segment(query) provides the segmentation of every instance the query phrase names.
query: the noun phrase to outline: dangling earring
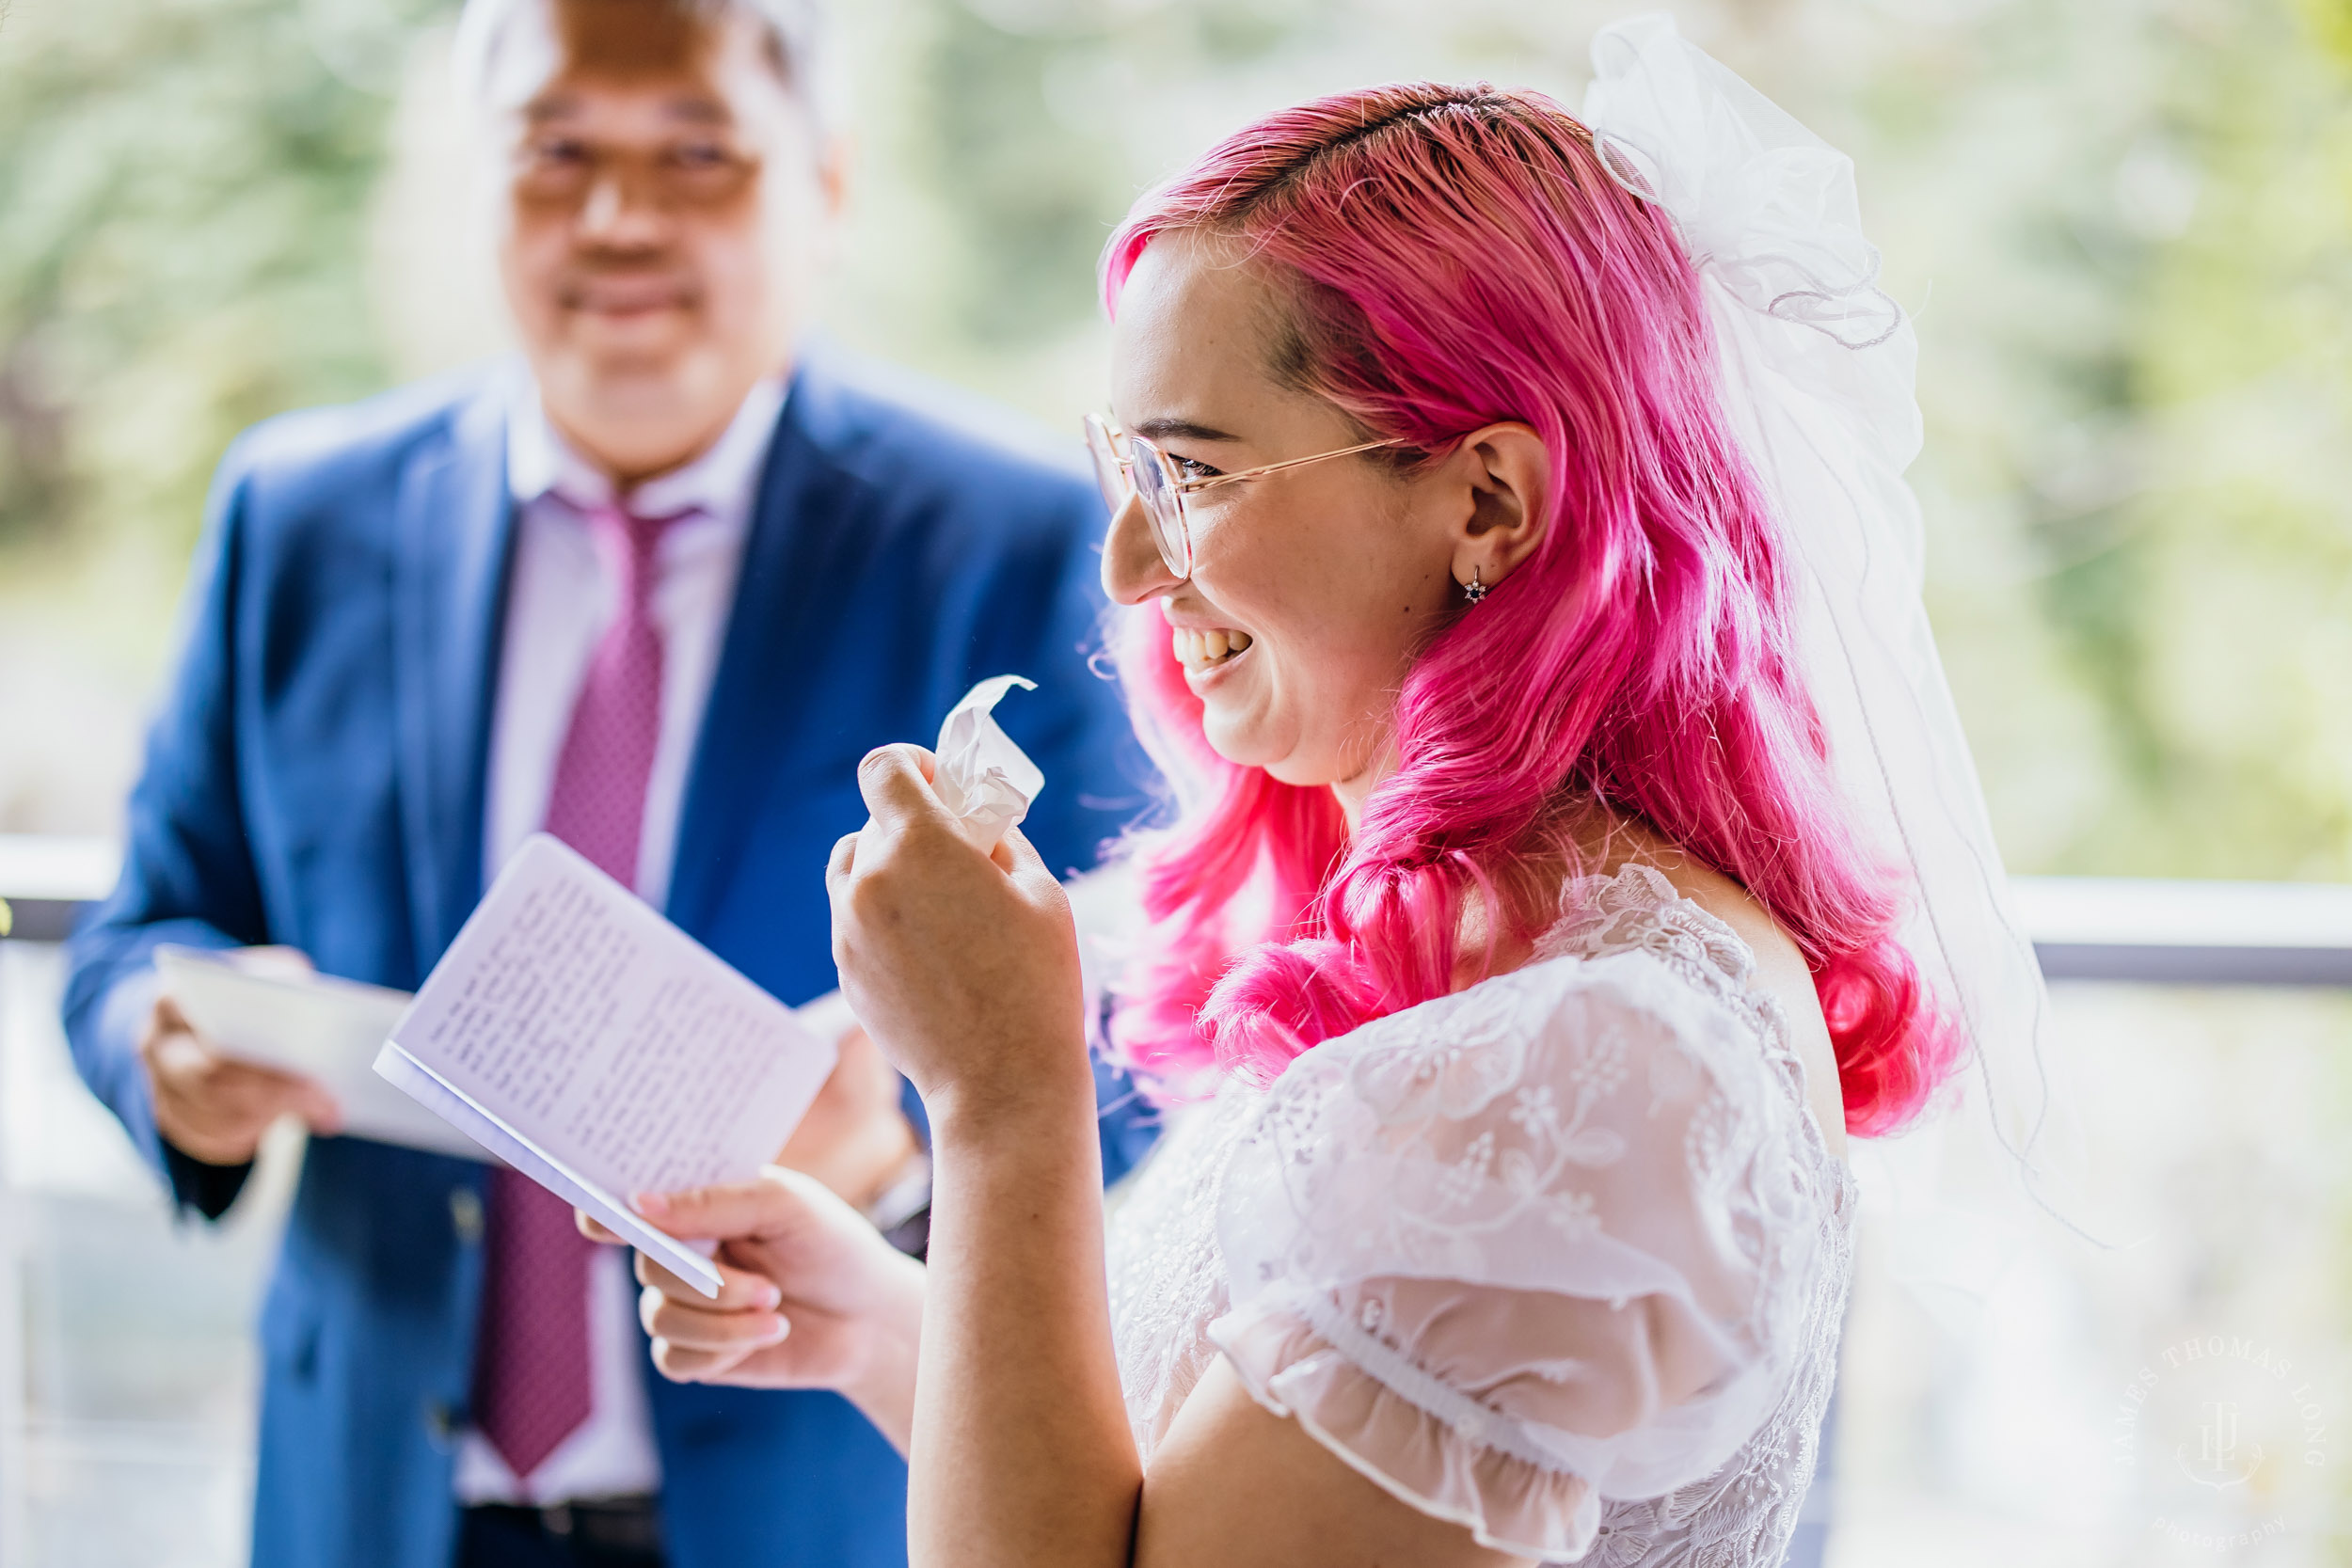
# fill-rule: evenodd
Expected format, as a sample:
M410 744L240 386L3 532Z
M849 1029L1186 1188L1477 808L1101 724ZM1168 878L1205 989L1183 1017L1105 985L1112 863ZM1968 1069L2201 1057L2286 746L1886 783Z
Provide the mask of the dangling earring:
M1480 603L1489 591L1480 578L1480 568L1473 564L1472 582L1462 587L1468 603L1473 606Z

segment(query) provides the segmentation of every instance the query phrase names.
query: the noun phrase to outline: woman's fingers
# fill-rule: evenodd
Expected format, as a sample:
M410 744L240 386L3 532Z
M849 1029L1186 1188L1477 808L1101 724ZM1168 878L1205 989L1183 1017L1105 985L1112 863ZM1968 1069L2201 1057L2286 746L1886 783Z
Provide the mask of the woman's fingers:
M879 748L867 753L857 768L860 790L873 820L868 829L877 826L892 836L927 823L953 831L952 821L930 783L935 770L935 758L921 748L904 743Z
M1033 905L1067 904L1067 894L1032 845L1015 825L1007 829L991 857L1005 870L1025 900Z

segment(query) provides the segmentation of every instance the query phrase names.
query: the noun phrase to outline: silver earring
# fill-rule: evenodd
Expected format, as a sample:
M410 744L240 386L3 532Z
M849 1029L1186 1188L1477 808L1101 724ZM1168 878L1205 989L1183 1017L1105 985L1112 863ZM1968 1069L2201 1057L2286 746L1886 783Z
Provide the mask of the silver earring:
M1472 581L1467 585L1462 585L1467 601L1473 606L1481 602L1489 591L1480 578L1480 569L1474 564Z

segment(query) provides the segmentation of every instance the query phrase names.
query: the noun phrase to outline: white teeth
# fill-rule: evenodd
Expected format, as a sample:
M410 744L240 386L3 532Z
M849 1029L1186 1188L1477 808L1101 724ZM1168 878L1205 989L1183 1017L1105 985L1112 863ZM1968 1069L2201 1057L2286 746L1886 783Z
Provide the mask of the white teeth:
M1171 630L1171 645L1174 656L1189 672L1205 670L1248 648L1251 641L1247 633L1223 629L1200 630L1174 626Z

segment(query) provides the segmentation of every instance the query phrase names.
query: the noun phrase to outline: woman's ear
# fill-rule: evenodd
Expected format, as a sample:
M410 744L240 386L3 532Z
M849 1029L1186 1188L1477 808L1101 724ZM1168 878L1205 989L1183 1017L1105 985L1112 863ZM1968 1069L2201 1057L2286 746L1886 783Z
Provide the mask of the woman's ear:
M1489 425L1468 436L1448 464L1451 479L1460 485L1463 500L1453 542L1453 575L1459 584L1491 590L1532 553L1543 540L1551 514L1552 471L1548 449L1531 426L1514 421Z

